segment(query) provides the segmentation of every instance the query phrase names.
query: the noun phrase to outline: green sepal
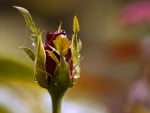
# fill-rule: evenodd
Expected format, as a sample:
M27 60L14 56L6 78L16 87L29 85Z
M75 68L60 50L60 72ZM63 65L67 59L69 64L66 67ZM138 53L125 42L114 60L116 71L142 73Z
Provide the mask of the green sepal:
M74 16L73 21L73 31L76 35L80 30L79 22L77 16Z
M40 86L44 88L48 88L48 83L47 76L48 78L45 66L46 58L45 52L41 38L42 34L41 34L37 37L36 52L35 61L35 65L34 72L36 80L39 84Z
M16 6L12 6L15 8L21 13L25 20L26 24L31 31L35 34L38 34L39 33L37 28L34 23L34 21L33 21L31 16L29 12L29 11L22 7Z
M64 91L69 88L72 84L71 83L70 72L68 64L66 61L64 56L60 55L60 62L57 66L55 72L55 73L51 81L51 86L49 87L53 90L62 91L64 90Z
M80 76L80 62L81 60L80 55L80 51L82 47L82 43L80 39L77 38L77 34L80 30L78 19L75 15L73 21L73 31L74 33L72 37L71 50L72 54L73 68L73 69L74 78L73 85L77 78L78 79Z
M33 32L32 36L34 36L36 44L35 47L35 55L34 62L35 60L34 64L35 62L34 67L34 72L35 78L39 85L44 88L48 88L47 71L46 73L45 65L46 57L42 41L42 34L35 25L29 12L29 11L24 8L16 6L13 7L19 10L19 11L23 16L25 20L27 27ZM32 52L29 50L25 49L29 52L29 51Z
M47 50L46 50L49 56L54 60L56 64L59 64L59 61L55 54L51 51Z
M79 38L78 41L77 51L78 51L79 53L82 48L82 42Z
M75 65L78 64L80 57L80 53L79 53L82 47L82 42L79 40L78 42L77 35L73 35L71 47L72 55L72 59Z
M26 47L20 47L29 57L33 62L35 59L35 55L32 50Z
M82 46L80 45L82 45L81 41L77 39L77 35L80 30L79 24L77 16L74 16L73 23L73 30L72 43L72 49L74 49L74 50L79 52L80 51L79 48L80 50Z

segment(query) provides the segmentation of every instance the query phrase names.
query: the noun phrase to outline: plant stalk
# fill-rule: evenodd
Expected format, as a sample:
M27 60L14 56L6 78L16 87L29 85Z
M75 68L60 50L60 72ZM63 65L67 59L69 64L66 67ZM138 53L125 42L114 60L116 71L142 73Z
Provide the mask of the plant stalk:
M61 110L62 102L65 91L47 91L49 92L51 96L52 106L52 113L62 113Z

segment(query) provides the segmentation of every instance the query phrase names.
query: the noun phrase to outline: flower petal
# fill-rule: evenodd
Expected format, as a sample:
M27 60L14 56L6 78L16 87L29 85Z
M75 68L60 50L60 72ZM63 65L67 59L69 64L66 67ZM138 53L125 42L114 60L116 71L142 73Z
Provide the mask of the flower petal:
M56 40L54 40L54 44L55 46L57 51L61 53L59 54L66 55L70 46L71 42L70 41L66 36L67 35L58 35L56 38Z

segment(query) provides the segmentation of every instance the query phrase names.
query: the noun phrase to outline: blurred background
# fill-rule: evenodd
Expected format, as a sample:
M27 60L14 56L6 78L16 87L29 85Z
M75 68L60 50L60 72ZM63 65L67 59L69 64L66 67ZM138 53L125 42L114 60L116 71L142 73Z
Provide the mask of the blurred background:
M83 41L83 48L81 53L84 58L81 64L81 77L76 85L66 93L63 103L63 113L124 113L126 107L129 90L132 86L135 80L140 74L143 64L141 49L141 45L145 39L150 38L150 0L94 0L90 1L84 0L0 0L0 113L50 113L51 109L51 103L50 98L46 90L41 88L34 82L33 69L33 62L18 48L21 46L27 46L31 47L32 43L28 38L30 36L30 32L26 26L23 18L17 10L11 6L21 6L29 10L36 24L43 32L43 37L45 37L46 32L50 31L54 32L58 27L61 20L63 22L62 27L66 30L68 37L72 37L72 20L74 15L77 15L80 23L81 30L78 36ZM147 51L149 43L143 50Z

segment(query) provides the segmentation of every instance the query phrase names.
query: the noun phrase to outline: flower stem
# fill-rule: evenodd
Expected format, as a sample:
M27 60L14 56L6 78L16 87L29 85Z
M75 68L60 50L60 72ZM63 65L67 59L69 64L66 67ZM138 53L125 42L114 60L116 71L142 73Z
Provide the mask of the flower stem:
M62 101L65 91L49 91L48 89L49 94L50 92L52 103L52 113L63 113L61 111Z

